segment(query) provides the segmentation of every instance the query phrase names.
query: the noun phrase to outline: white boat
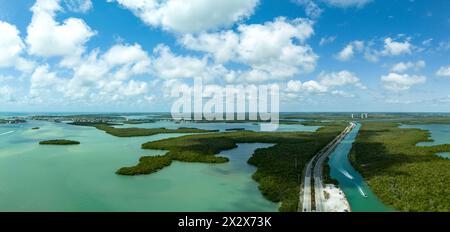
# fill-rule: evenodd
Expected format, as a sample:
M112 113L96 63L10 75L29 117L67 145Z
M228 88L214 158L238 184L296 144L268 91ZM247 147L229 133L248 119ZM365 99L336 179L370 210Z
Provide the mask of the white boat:
M358 189L361 194L363 197L367 197L367 196L364 192L360 186L358 186Z
M346 170L340 169L339 171L345 176L350 179L353 179L353 175L352 177Z

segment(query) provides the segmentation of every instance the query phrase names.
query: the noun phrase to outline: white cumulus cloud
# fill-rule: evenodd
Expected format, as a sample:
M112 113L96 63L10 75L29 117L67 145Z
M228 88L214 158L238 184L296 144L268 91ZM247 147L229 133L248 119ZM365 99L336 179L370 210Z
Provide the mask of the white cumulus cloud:
M426 65L425 61L421 60L420 61L414 62L401 62L396 64L392 66L391 71L394 72L399 73L403 73L410 69L413 69L418 70L424 68Z
M189 34L184 36L180 41L183 46L189 49L208 53L212 55L217 63L235 62L246 65L253 70L245 74L251 81L258 80L283 79L298 74L311 73L315 68L318 57L313 51L311 47L304 42L313 35L314 31L310 20L300 18L292 20L288 20L281 16L273 21L262 24L240 25L236 31L229 30L216 33L203 33L196 35ZM261 78L254 78L256 73Z
M319 43L320 46L322 46L332 43L336 40L336 36L327 36L329 37L325 37L321 38L320 42Z
M12 67L22 71L31 71L34 65L32 62L28 61L21 56L25 48L25 45L20 37L20 33L16 27L6 22L0 21L0 68L5 68Z
M384 86L384 88L390 91L398 92L403 91L409 90L412 86L425 83L426 81L426 77L424 76L419 76L415 75L411 76L407 74L389 73L390 74L381 77L381 80Z
M358 52L362 52L364 48L364 42L362 41L355 41L351 42L339 52L336 56L337 59L341 61L347 61L354 57L355 53Z
M60 90L63 83L62 79L58 77L56 73L49 70L50 66L47 64L40 66L36 68L31 77L31 82L30 80L31 87L29 88L34 89L35 89L51 87L55 87Z
M66 95L75 98L87 97L90 92L101 90L101 93L118 94L122 93L128 95L130 88L140 86L135 83L130 85L131 87L123 87L132 76L147 74L151 73L151 59L139 44L130 45L126 44L116 44L103 54L99 54L97 50L92 51L88 56L82 58L79 63L75 63L70 67L73 72L73 76L68 83L68 88ZM140 89L144 89L141 85Z
M330 5L337 7L345 8L350 7L362 7L367 4L373 1L371 0L321 0L324 2Z
M27 29L28 34L26 39L29 54L45 57L60 56L74 56L79 55L84 52L85 48L84 45L95 33L82 19L74 18L68 18L62 23L56 22L55 17L56 13L62 10L59 0L37 0L33 7L31 9L33 13L32 20Z
M64 0L65 3L68 9L74 12L81 13L85 13L92 9L93 5L91 0Z
M342 70L344 71L327 73L323 72L319 75L318 79L322 85L329 87L343 86L350 85L357 87L361 89L366 89L366 86L365 86L361 83L359 78L353 73L350 72L346 70Z
M16 91L14 88L8 85L1 85L0 88L0 102L10 102L14 101L14 95Z
M347 91L337 90L333 90L332 92L332 96L333 95L341 97L346 97L351 98L355 97L355 95L351 93L345 92Z
M373 62L377 62L380 57L389 57L404 55L408 55L412 54L414 47L410 42L409 39L402 41L397 41L389 37L381 41L383 42L379 49L374 45L378 45L373 41L369 41L365 42L356 40L351 42L347 45L335 56L338 60L345 61L349 60L357 54L364 54L364 58L369 61Z
M49 101L63 100L62 96L63 96L66 90L66 80L59 77L56 72L51 71L49 64L45 64L37 67L31 75L29 92L29 96L32 101L41 103Z
M297 80L291 80L287 82L285 91L289 93L303 93L317 95L322 95L328 93L334 95L346 97L351 97L355 95L341 90L336 89L338 88L344 87L348 89L354 87L364 90L368 88L361 83L360 79L354 74L346 70L338 72L333 72L329 73L323 72L318 76L317 80L311 80L304 82Z
M437 76L441 76L450 77L450 65L448 66L447 66L439 68L439 69L436 73Z
M154 69L158 75L160 77L168 79L177 78L193 78L201 76L204 72L208 65L207 59L205 58L201 59L193 57L187 56L180 56L173 53L170 48L164 45L159 45L154 51L155 58L153 66Z
M384 41L384 49L381 53L386 56L396 56L406 54L411 54L412 52L412 46L410 42L409 41L405 41L401 42L395 41L391 38L386 38Z
M288 92L295 93L302 93L317 95L325 94L328 90L328 87L325 86L318 82L314 80L310 80L302 83L301 81L297 80L291 80L287 82L286 89L284 89Z
M319 17L322 13L323 11L314 0L293 0L294 2L295 3L299 5L304 7L305 11L305 14L309 17L314 19Z
M115 0L122 6L130 10L144 22L150 26L161 27L166 30L184 33L193 32L197 32L220 28L224 26L228 26L252 15L256 6L257 6L260 0L192 0L188 1L182 0ZM112 3L114 0L107 0Z
M316 94L322 94L328 91L328 89L327 87L322 85L316 81L312 80L311 80L303 83L302 87L306 92Z

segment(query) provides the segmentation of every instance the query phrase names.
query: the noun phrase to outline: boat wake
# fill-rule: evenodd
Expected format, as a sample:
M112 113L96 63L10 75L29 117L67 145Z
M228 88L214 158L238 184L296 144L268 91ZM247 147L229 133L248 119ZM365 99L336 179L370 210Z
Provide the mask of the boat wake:
M361 194L363 197L367 197L367 195L366 195L361 187L362 186L358 186L358 189Z
M1 136L13 133L14 132L16 131L7 131L9 132L1 133L0 136Z
M339 171L345 176L350 179L353 179L353 176L349 174L346 170L340 169Z

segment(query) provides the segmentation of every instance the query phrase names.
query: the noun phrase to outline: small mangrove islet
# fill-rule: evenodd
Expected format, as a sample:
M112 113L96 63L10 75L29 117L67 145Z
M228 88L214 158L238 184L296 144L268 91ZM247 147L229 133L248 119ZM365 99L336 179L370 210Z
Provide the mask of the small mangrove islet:
M40 145L79 145L80 143L79 141L75 141L69 140L60 139L58 140L48 140L39 142Z

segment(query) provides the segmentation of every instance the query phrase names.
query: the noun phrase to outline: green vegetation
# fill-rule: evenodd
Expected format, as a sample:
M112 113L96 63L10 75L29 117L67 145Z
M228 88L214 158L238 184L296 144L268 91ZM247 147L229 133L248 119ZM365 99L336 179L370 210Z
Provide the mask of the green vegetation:
M329 157L324 161L323 168L323 183L328 184L332 184L336 186L340 185L339 184L339 182L335 179L331 177L331 169L329 165Z
M165 133L201 133L212 132L216 132L219 130L205 130L193 128L182 128L184 127L177 129L155 128L115 128L108 125L102 124L97 124L99 125L95 125L95 128L102 130L111 135L119 137L129 137L148 136Z
M106 123L113 122L124 121L127 119L114 114L86 114L84 115L42 115L30 116L29 119L34 120L46 121L53 122L72 121L76 123L90 122L91 123Z
M112 123L107 123L91 122L71 122L66 124L77 126L78 126L95 127L99 125L110 126L117 126L122 125L124 124Z
M330 194L326 191L323 192L324 194L325 201L326 200L330 199Z
M368 119L360 119L357 111L353 113L282 113L280 116L280 123L289 124L295 123L299 123L305 125L309 125L317 123L323 123L341 121L347 121L352 120L365 122L363 121L397 122L407 124L450 124L450 114L440 113L368 113ZM292 121L295 119L303 119L307 121ZM355 118L351 119L351 114L354 114Z
M41 145L77 145L81 143L77 141L68 140L65 140L61 139L63 140L52 140L42 141L38 143Z
M12 118L4 119L0 119L0 124L17 124L26 123L27 121L21 118L14 117Z
M301 124L305 126L333 126L340 125L344 123L348 124L349 120L345 120L331 121L321 121L307 120L309 121L298 122Z
M155 172L171 164L172 160L169 156L147 156L145 157L141 157L139 161L139 164L133 167L125 167L120 169L115 173L122 175L130 175L149 174Z
M228 162L228 158L215 156L221 151L237 147L237 143L266 143L277 144L271 148L257 149L253 155L247 162L257 167L257 170L252 177L259 183L259 188L263 195L268 199L275 202L281 202L280 211L297 211L299 197L298 197L302 171L307 161L341 132L345 128L346 124L342 124L333 126L323 127L316 132L263 132L241 131L205 134L191 135L145 143L141 146L144 149L167 150L166 154L157 158L143 157L136 166L119 169L116 173L124 175L135 175L153 173L170 164L172 160L187 162L218 163Z
M450 161L439 157L435 153L450 151L450 145L441 145L429 147L422 147L416 146L417 142L430 141L429 136L429 132L417 129L404 129L398 128L399 123L377 122L371 122L369 123L364 123L355 142L351 152L350 157L354 167L362 174L373 191L384 203L396 209L403 211L450 211Z
M228 129L224 130L226 131L243 131L246 129L244 128L230 128Z
M419 117L407 118L403 118L395 121L404 124L446 124L450 124L450 117L443 117L433 116L430 116L426 117Z
M350 120L351 118L351 114L354 114L355 118L359 116L357 112L349 113L351 112L346 112L344 113L283 113L280 115L280 119L295 119L316 120ZM391 113L371 113L370 115L369 113L369 118L374 119L392 119L401 117L401 114ZM365 113L363 112L358 112L360 113Z
M270 122L270 120L259 120L261 119L253 120L218 120L209 120L203 119L205 120L183 120L187 122L198 123L220 123L237 124L241 123L256 122L261 123L266 122Z
M126 120L122 122L125 124L139 124L150 123L154 123L158 120L152 119L133 119L131 120Z
M96 129L104 131L109 134L114 136L121 137L131 137L150 136L158 134L169 133L200 133L217 132L220 130L206 130L194 128L181 127L177 129L155 128L119 128L111 127L119 124L106 123L84 122L72 122L74 123L67 123L71 125L82 126L86 126L95 127Z

